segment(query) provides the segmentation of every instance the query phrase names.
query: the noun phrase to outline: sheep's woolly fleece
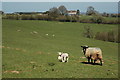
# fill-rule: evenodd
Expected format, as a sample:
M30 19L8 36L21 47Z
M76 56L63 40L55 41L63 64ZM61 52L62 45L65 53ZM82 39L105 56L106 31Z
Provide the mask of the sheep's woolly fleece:
M92 59L95 59L97 57L96 54L99 54L99 57L102 58L102 52L100 48L88 48L86 51L87 55L86 53L85 56L89 56L92 55Z

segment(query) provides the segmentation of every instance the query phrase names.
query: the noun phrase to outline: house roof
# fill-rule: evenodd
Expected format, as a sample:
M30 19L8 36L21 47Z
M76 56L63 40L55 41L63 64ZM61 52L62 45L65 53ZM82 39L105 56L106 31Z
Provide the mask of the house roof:
M68 13L76 13L78 11L70 10L72 11L68 11Z
M73 10L72 10L67 12L69 13L68 14L70 15L74 15L78 12Z

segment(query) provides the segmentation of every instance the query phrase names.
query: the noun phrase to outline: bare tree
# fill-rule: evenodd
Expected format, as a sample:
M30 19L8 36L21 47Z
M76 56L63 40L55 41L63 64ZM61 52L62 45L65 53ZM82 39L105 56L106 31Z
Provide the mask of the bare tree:
M87 8L87 10L86 14L88 15L92 15L99 14L98 11L95 10L94 7L90 6Z
M68 14L67 13L67 10L65 6L63 5L62 5L57 9L59 9L61 14L64 15Z
M53 17L56 17L60 15L60 12L58 8L54 7L49 10L49 15Z

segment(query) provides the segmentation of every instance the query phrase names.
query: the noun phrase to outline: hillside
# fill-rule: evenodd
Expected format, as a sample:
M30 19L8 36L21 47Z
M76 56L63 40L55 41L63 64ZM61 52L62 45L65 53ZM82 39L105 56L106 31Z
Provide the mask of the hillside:
M101 24L79 23L63 22L49 21L29 20L3 20L2 35L2 41L3 39L2 46L3 44L2 55L3 59L2 66L3 78L117 78L118 76L118 44L116 43L108 42L97 40L87 38L83 37L83 33L85 25L86 26L90 26L93 30L94 32L107 31L118 28L117 27L117 25ZM82 48L80 46L83 45L88 45L92 46L99 47L102 49L103 53L103 58L104 62L103 66L97 65L85 64L84 62L88 61L87 60L86 58L83 58L84 56L82 52L81 53ZM69 53L70 57L68 63L60 63L57 59L58 54L56 53L60 51Z

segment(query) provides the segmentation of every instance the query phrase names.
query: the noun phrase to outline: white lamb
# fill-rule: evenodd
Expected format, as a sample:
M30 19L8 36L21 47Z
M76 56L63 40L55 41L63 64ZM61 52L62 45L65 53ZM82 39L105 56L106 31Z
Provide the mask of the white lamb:
M61 62L68 62L69 57L68 54L69 53L65 53L59 52L58 53L59 57L58 55L58 60Z

